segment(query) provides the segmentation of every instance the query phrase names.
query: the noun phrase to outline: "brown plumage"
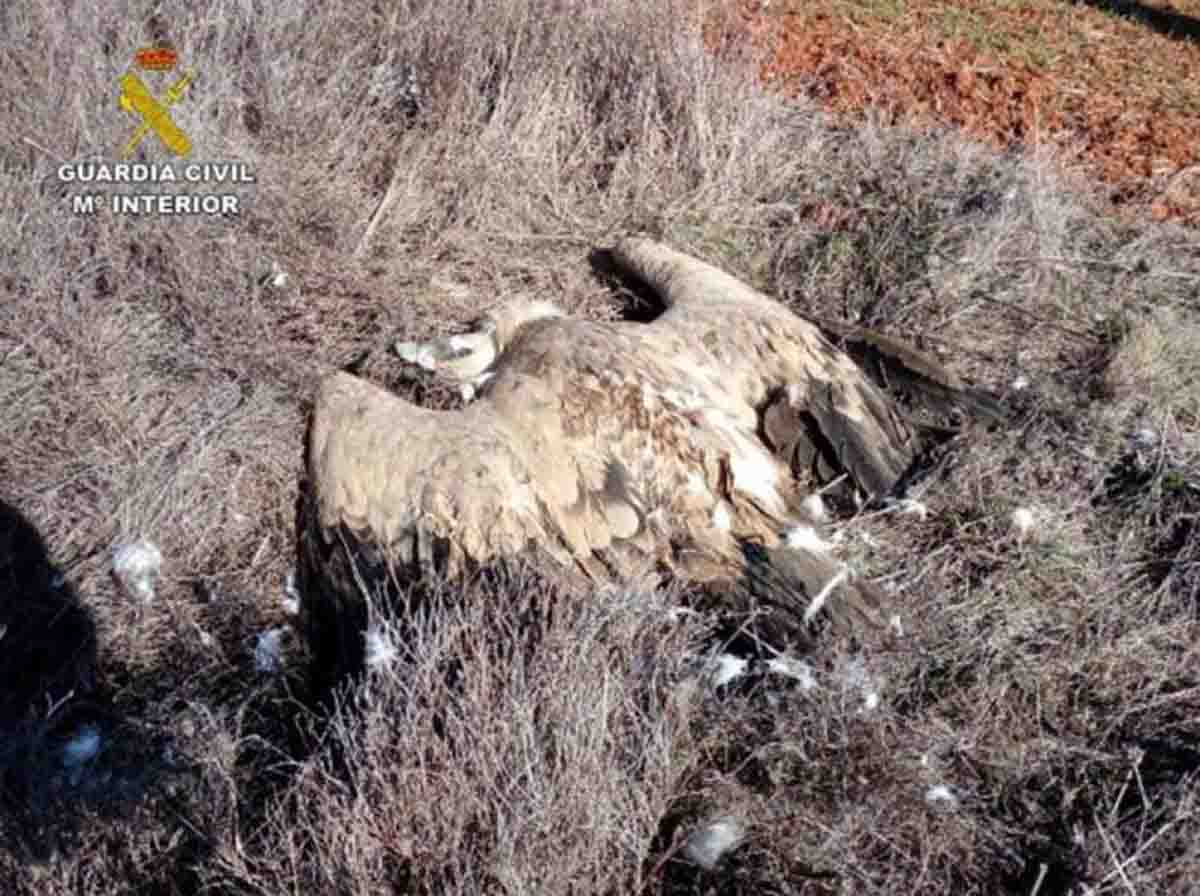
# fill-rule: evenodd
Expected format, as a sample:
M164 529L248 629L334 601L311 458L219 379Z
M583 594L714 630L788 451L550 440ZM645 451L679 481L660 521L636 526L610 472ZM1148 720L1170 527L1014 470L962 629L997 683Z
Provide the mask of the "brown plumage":
M824 478L844 475L867 497L880 497L894 486L921 449L920 433L860 368L813 325L761 293L707 264L644 238L626 238L611 253L618 268L657 292L667 310L649 324L569 318L547 303L520 303L501 308L474 334L396 347L403 358L457 380L472 403L457 411L425 410L357 377L337 372L321 383L307 443L308 488L300 521L300 568L310 631L317 640L333 638L339 666L362 637L361 590L389 578L403 582L432 572L453 577L534 551L591 581L658 567L693 580L787 581L802 608L817 595L836 616L845 607L856 617L882 621L879 596L809 540L787 547L785 533L803 519L800 501ZM751 570L751 555L764 558L771 571Z
M1003 422L1009 418L1009 410L995 397L983 390L969 387L934 359L913 346L869 328L824 319L817 322L821 329L843 349L878 382L905 394L914 404L942 411L953 408L993 422Z

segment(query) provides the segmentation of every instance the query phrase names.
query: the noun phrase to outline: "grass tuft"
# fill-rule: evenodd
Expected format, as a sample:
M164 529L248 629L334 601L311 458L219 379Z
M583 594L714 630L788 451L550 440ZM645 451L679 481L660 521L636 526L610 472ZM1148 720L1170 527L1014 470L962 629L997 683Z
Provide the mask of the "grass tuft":
M0 100L0 296L0 883L5 893L754 892L1188 892L1200 872L1199 751L1196 337L1200 262L1193 233L1164 224L1111 219L1096 187L1054 158L998 153L953 134L838 122L756 86L754 54L735 39L709 54L702 25L729 10L674 1L329 4L159 3L152 23L112 0L72 6L33 0L0 6L0 79L24 87ZM587 595L535 572L435 595L415 619L374 607L366 678L329 712L305 692L305 650L287 601L305 415L317 377L346 365L431 405L453 400L406 378L389 346L454 331L516 295L548 297L573 314L616 319L636 302L595 278L587 253L629 230L647 231L761 285L804 314L868 324L917 343L969 382L1008 396L1016 420L948 443L908 498L924 510L834 520L843 557L890 594L904 638L885 654L822 639L808 655L763 636L744 657L744 674L715 691L703 669L756 634L754 607L638 586ZM256 173L239 218L73 216L55 172L62 161L115 156L134 123L116 104L116 82L135 52L164 29L197 79L172 112L202 161L243 161ZM152 602L132 599L112 576L113 553L136 535L162 556ZM266 632L273 675L255 667ZM1025 534L1012 525L1022 507L1033 517ZM721 849L698 848L714 824Z

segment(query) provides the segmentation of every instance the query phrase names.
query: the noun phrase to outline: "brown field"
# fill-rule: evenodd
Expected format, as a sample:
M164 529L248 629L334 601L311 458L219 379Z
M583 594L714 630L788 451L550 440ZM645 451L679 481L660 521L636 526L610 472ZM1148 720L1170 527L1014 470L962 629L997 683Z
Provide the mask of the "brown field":
M1065 2L834 2L819 14L774 1L767 11L698 8L691 0L474 0L252 4L227 0L65 3L0 4L0 109L0 770L0 892L15 894L849 894L1189 894L1200 877L1200 256L1186 170L1196 162L1197 4L1176 4L1171 38L1147 4L1132 18ZM643 230L745 277L800 312L869 324L938 354L957 375L1003 395L1019 413L1012 427L979 428L953 443L913 494L928 514L866 513L834 521L842 558L889 591L908 628L901 646L868 653L827 637L807 657L816 686L761 671L717 691L696 661L753 629L754 608L644 583L582 595L541 571L440 592L417 621L378 606L375 666L331 711L307 694L304 651L285 606L305 416L319 375L347 364L415 399L441 400L402 375L390 343L454 331L497 303L521 295L551 297L576 314L614 318L631 311L589 268L588 249ZM77 215L56 171L63 162L115 158L137 124L118 104L118 81L138 49L166 38L197 77L170 112L200 161L244 161L255 174L236 217ZM112 577L113 552L139 537L155 543L164 563L151 600L128 595ZM686 846L700 828L727 817L741 842L710 869ZM146 140L140 158L162 161L162 147ZM259 647L279 638L279 667ZM146 72L159 97L169 81Z
M1194 1L1141 3L1118 0L919 0L840 0L827 4L751 0L741 5L741 25L772 48L760 71L764 81L792 93L804 93L840 115L868 113L887 121L932 126L952 125L999 147L1031 151L1046 147L1069 156L1108 186L1110 200L1131 212L1200 223L1200 4Z

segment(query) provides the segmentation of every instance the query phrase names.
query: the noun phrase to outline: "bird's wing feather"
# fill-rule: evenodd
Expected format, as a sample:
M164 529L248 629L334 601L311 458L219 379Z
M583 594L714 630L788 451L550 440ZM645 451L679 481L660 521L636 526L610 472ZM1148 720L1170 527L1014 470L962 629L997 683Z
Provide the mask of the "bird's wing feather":
M518 554L533 544L578 560L607 545L613 535L604 500L606 470L602 461L590 464L565 454L554 440L551 426L541 429L535 400L523 409L526 425L518 425L487 402L454 413L421 409L366 381L339 372L327 379L319 389L310 431L308 465L319 524L327 533L341 527L408 560L420 546L416 533L444 539L448 572Z
M892 391L902 392L913 404L942 415L955 408L982 419L1002 423L1009 419L1010 411L998 397L984 390L967 385L935 358L901 340L874 330L829 319L823 319L817 322L821 329L876 380Z
M836 380L779 390L762 412L763 434L776 453L790 463L794 474L812 473L818 481L827 481L837 475L846 474L867 496L883 496L897 484L917 455L919 446L915 434L874 390L858 391L854 385Z
M711 265L646 239L628 238L619 242L612 253L619 266L657 291L669 309L651 325L649 339L663 343L665 354L703 359L701 366L720 371L730 410L760 418L770 446L797 471L797 453L820 460L836 472L848 474L856 486L868 495L878 496L893 488L920 448L892 400L874 384L853 359L830 342L813 323L806 321L778 302Z
M771 299L721 269L647 238L627 237L618 241L612 251L612 257L619 269L643 282L655 292L666 309L663 318L691 315L710 309L726 309L735 305L747 310L757 305L774 304Z

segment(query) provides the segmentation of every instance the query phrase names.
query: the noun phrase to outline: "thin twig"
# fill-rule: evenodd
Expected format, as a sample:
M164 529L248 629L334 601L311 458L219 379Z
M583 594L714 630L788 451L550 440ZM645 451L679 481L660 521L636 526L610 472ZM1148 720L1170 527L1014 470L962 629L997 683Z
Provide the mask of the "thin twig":
M1101 883L1105 883L1113 877L1118 877L1132 896L1137 896L1137 892L1125 870L1125 866L1129 863L1130 859L1122 859L1100 820L1096 816L1096 829L1112 861L1114 868L1104 879Z
M1043 317L1016 304L992 297L982 293L977 293L972 297L981 299L986 302L1013 310L1042 325L1062 332L1075 338L1091 342L1095 340L1094 336L1079 330L1064 326Z
M388 186L367 223L365 230L354 251L353 257L358 258L364 257L369 249L374 237L376 230L394 203L406 170L410 178L419 167L416 159L409 159L405 161L398 159L394 165L392 174Z
M49 149L45 147L28 137L22 136L22 141L63 164L66 160L66 159Z
M1043 883L1048 871L1048 866L1044 863L1040 863L1038 876L1030 893L1030 896L1038 896Z
M1124 860L1117 861L1118 857L1115 850L1097 818L1097 829L1114 862L1115 867L1100 881L1100 885L1106 884L1109 880L1119 876L1130 892L1137 893L1124 869L1136 861L1145 851L1172 828L1193 817L1194 813L1188 812L1166 822L1159 829L1137 848L1133 854Z
M1178 271L1156 270L1100 258L1053 256L1030 256L1008 259L1008 262L1015 264L1055 264L1082 267L1100 267L1131 274L1154 274L1158 276L1196 282L1200 282L1200 275Z

